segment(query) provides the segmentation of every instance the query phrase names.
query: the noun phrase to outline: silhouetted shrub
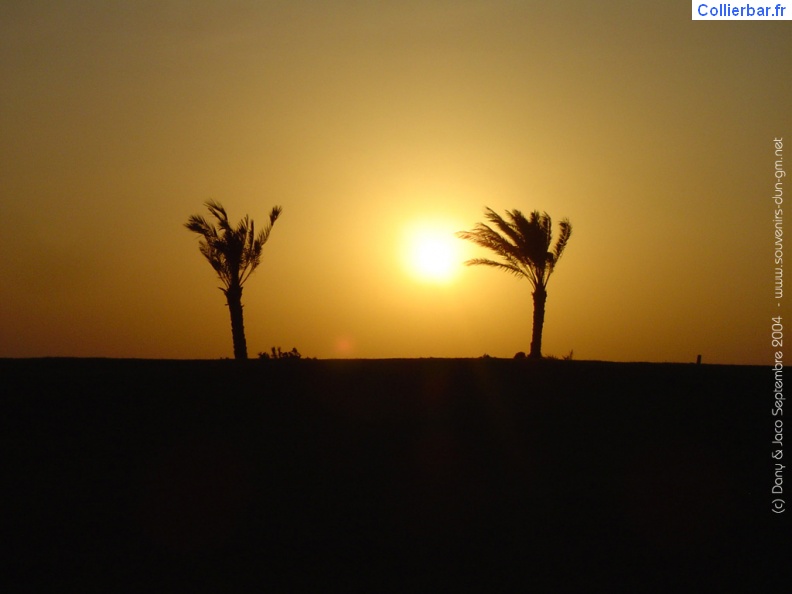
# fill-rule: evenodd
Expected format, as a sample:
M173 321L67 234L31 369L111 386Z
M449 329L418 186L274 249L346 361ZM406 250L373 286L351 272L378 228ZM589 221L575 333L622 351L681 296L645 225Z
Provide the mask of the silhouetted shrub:
M526 356L525 352L521 351L515 354L513 358L516 359L525 359L526 357Z
M280 347L272 347L271 353L261 352L259 354L259 359L266 360L299 360L303 357L295 347L290 351L282 351Z
M542 356L542 360L549 361L568 361L573 360L574 353L572 349L568 354L561 357L556 356L551 354L547 354Z

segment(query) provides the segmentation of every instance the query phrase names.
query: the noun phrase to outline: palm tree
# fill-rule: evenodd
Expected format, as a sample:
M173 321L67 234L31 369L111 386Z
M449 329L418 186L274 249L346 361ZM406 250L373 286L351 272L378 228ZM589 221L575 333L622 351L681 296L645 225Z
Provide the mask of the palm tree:
M218 275L224 286L219 288L224 292L230 312L234 353L235 359L247 359L247 352L241 299L243 285L260 263L262 249L268 238L273 225L281 213L281 207L275 206L270 213L268 225L256 235L253 222L246 215L235 228L230 225L226 211L218 202L209 201L204 204L217 221L217 226L206 221L204 217L197 215L191 215L185 227L203 237L199 244L199 249Z
M486 208L485 217L492 226L482 223L477 223L473 230L458 232L457 236L493 251L500 257L500 261L483 258L477 258L466 261L465 265L483 265L499 268L517 276L527 278L533 287L533 324L530 357L541 358L541 348L548 280L564 250L571 234L572 228L568 219L563 219L559 225L559 234L554 246L550 248L552 240L552 221L548 214L533 211L528 219L518 210L506 211L507 221L490 208Z

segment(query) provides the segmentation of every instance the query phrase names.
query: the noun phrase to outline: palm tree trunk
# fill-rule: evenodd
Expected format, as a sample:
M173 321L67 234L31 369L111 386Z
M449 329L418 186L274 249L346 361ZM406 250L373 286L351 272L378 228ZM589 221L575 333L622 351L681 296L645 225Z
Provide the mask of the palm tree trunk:
M539 287L533 292L533 302L534 306L533 317L532 339L530 353L530 358L542 358L541 351L542 335L545 312L545 306L547 295L545 288Z
M247 350L243 319L243 307L241 301L242 287L232 285L225 291L231 319L231 325L234 353L235 359L247 359Z

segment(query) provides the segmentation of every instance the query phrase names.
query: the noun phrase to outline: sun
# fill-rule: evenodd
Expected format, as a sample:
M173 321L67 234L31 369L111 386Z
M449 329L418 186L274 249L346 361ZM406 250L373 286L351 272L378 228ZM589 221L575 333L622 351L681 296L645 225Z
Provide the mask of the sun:
M409 273L418 280L436 283L447 283L455 277L460 268L461 259L458 239L454 235L454 231L449 224L435 223L421 223L410 226L405 233L404 263Z

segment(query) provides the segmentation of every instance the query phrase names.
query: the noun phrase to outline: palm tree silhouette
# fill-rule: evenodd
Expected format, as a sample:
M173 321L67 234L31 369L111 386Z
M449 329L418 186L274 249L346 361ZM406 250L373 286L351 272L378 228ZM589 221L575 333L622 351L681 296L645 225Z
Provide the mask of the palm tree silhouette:
M568 219L563 219L559 224L559 234L554 246L550 249L552 238L552 221L548 214L533 211L527 219L519 210L506 211L507 221L491 209L487 207L484 216L496 229L484 223L477 223L473 230L457 232L457 236L493 251L499 256L502 261L497 261L484 258L477 258L466 261L465 265L483 265L499 268L517 276L527 278L533 287L533 324L530 357L541 358L541 348L548 280L564 250L571 234L572 228Z
M243 319L243 309L241 301L243 284L259 265L263 246L268 239L273 225L281 213L281 207L275 206L270 213L268 225L256 235L253 222L246 215L234 229L229 223L227 213L220 203L209 201L204 204L217 221L217 226L208 222L203 216L191 215L184 227L204 237L199 244L200 251L217 273L224 286L219 288L225 293L230 313L234 355L236 359L247 359L247 350Z

